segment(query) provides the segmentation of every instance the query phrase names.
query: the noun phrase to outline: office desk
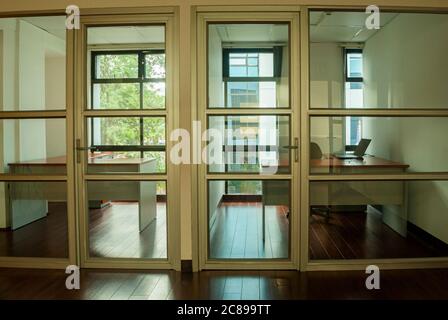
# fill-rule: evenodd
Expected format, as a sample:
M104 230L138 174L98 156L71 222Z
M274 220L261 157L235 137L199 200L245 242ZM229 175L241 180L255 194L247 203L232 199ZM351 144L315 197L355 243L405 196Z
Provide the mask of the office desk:
M407 183L404 181L342 181L340 182L319 182L311 183L310 188L310 206L329 206L340 207L344 210L349 210L351 206L362 206L373 205L382 206L383 222L402 235L406 235L407 217ZM376 157L366 156L361 160L355 159L343 160L330 156L323 159L316 159L310 160L310 170L311 174L383 174L404 173L409 167L409 165Z
M10 201L10 211L13 230L47 215L47 201L66 201L66 191L53 183L49 182L39 182L38 188L32 188L32 182L26 183L10 183L9 197ZM108 181L95 181L95 187L88 188L87 195L89 202L106 200L127 201L139 201L139 228L141 232L156 218L156 181L116 181L112 183ZM131 159L113 158L108 154L92 154L88 161L88 173L136 172L145 173L155 172L156 160L151 158L139 159ZM27 161L9 164L11 174L66 174L66 158L64 156L38 160Z
M345 181L341 182L319 182L310 184L310 206L342 206L345 210L349 206L356 206L379 205L383 206L383 222L402 235L406 235L407 215L407 184L403 181L378 182L372 181L368 182L364 181ZM327 158L310 160L310 174L365 174L402 173L408 169L409 165L371 156L366 156L361 160L356 159L344 160L338 159L332 156L325 157ZM262 218L263 240L265 236L265 205L285 205L290 206L290 195L281 188L280 181L274 180L264 180L262 184L263 214Z

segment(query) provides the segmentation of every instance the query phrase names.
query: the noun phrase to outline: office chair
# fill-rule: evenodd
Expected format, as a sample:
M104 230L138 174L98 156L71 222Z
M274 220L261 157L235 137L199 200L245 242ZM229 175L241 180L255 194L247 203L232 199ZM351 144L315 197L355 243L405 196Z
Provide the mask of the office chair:
M316 215L321 216L325 218L325 221L327 224L330 218L330 212L331 210L329 206L311 206L311 210L310 214L312 215ZM317 143L311 142L310 145L310 158L313 159L322 159L323 154L321 150L321 149Z

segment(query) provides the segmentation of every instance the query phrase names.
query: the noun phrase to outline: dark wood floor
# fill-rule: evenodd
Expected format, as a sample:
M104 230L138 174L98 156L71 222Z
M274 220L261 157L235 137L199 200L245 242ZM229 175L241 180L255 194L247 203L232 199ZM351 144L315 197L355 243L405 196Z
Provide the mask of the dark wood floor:
M332 213L330 221L326 222L323 218L313 216L310 225L310 258L314 260L333 259L407 258L448 256L448 247L434 246L409 232L406 239L382 223L381 216L372 210L367 213ZM284 207L266 206L266 240L263 245L261 234L261 202L227 202L222 205L212 226L210 234L211 258L286 258L289 250L289 224ZM90 210L90 252L92 256L124 258L163 258L167 257L166 238L166 205L162 202L158 204L157 220L140 233L138 229L138 205L134 203L115 203L111 206L102 209ZM31 257L67 257L67 220L66 209L63 204L51 203L47 217L14 231L0 231L0 256Z
M317 216L312 216L310 226L310 259L322 260L327 259L366 259L432 257L448 256L448 245L442 247L433 245L433 244L408 232L405 238L383 223L381 215L372 208L365 212L337 213L331 213L331 219L327 222L323 217Z
M141 232L139 230L139 210L138 203L123 203L115 202L108 206L102 209L91 209L90 214L89 233L90 255L94 257L128 258L162 259L167 257L166 209L166 203L160 201L157 205L157 215L155 220Z
M99 299L103 300L118 299L122 300L135 299L143 300L150 299L164 300L169 299L255 299L422 299L448 299L448 270L398 270L381 272L381 289L372 291L365 288L366 274L362 271L334 272L315 272L301 273L293 271L210 271L184 274L172 271L158 272L145 272L90 270L81 270L81 289L70 291L65 288L66 275L63 270L44 270L0 269L0 299Z
M67 214L66 203L54 203L49 203L47 217L13 231L0 231L0 256L21 257L41 257L64 258L68 258Z
M287 208L283 206L265 206L265 213L266 219L265 223L266 231L264 243L262 236L262 207L261 203L251 202L226 202L221 205L216 214L216 218L210 231L210 258L216 258L239 259L279 258L288 259L289 245L289 223L286 216Z

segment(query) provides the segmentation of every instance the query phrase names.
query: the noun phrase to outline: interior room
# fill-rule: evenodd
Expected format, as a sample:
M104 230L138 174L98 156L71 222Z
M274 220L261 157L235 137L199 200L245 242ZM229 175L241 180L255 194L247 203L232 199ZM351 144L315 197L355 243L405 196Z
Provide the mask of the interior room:
M25 17L0 19L0 70L3 85L0 94L0 105L3 111L65 110L65 86L66 42L64 17ZM0 256L29 257L68 257L66 190L66 182L0 182ZM64 158L66 153L66 134L65 119L59 118L49 119L3 119L0 124L2 140L0 146L1 172L12 174L30 174L34 172L45 172L46 168L34 162L38 160ZM44 189L54 191L57 196L57 201L48 201L47 195ZM55 173L65 171L65 164L53 168Z
M289 108L289 30L287 24L260 23L256 24L209 24L208 29L208 99L209 108L276 109ZM209 255L211 259L287 259L289 255L289 232L290 186L288 181L252 180L214 180L208 182L209 226ZM290 144L290 117L286 115L232 115L230 110L226 116L208 116L208 129L222 134L216 148L208 148L209 162L208 169L209 173L234 174L290 173L289 150L284 147Z
M380 28L370 30L365 27L365 14L361 12L311 11L310 16L310 108L321 109L334 108L377 109L431 109L446 108L447 93L445 72L447 65L446 56L448 48L443 40L448 29L448 16L439 14L397 13L381 13ZM448 226L448 184L443 181L403 181L360 181L310 182L310 220L309 253L312 260L340 259L406 258L447 256L448 240L446 230ZM348 116L321 117L313 116L310 122L311 145L310 150L310 173L335 175L352 174L393 174L446 171L448 150L444 141L448 127L448 120L443 117L402 117Z
M88 83L90 98L87 109L165 108L165 73L164 26L147 27L95 28L89 29L88 70L94 71ZM65 16L55 17L6 18L0 20L0 67L6 88L0 95L3 111L65 110L66 98L66 35ZM163 259L167 257L166 205L166 181L87 182L89 254L93 257ZM67 182L11 181L0 183L0 257L14 257L68 258ZM158 173L166 172L165 155L165 117L93 117L88 120L86 161L88 162L87 171L92 174L117 172ZM66 157L66 118L5 119L1 121L2 139L0 153L2 173L14 175L67 174Z

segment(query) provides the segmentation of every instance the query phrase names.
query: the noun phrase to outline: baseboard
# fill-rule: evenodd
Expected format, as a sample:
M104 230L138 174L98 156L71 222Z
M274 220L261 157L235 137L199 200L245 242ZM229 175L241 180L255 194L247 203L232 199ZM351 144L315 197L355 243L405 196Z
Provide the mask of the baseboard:
M181 272L184 273L192 273L193 271L192 264L192 260L181 260Z

